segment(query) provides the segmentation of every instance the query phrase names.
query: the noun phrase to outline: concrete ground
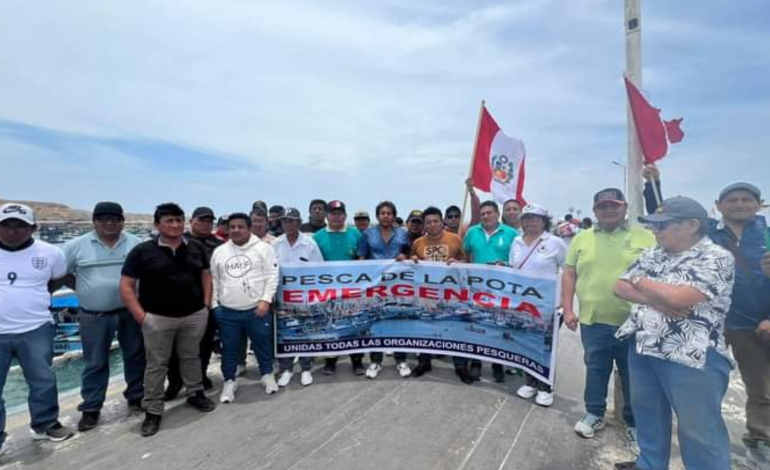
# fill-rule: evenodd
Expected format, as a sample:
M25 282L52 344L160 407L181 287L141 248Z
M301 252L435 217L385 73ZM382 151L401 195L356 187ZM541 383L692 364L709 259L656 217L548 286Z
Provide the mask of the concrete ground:
M339 364L336 377L325 377L317 371L314 385L303 389L296 375L292 384L277 395L266 396L253 366L239 381L241 385L234 404L218 404L220 380L209 395L218 403L216 411L204 415L185 405L181 398L167 405L160 433L150 439L139 436L142 415L127 416L120 380L112 383L99 427L61 443L34 443L30 437L26 412L9 416L7 452L0 461L3 468L109 470L132 469L186 469L313 470L320 469L359 470L447 469L458 470L525 470L612 469L614 462L633 459L622 436L623 427L608 410L608 427L593 440L583 440L572 431L582 413L583 367L579 336L564 329L559 342L556 400L552 408L544 409L514 395L523 378L508 376L506 384L492 383L490 369L485 364L483 381L468 387L455 378L450 360L434 360L434 371L418 379L399 379L391 358L386 357L384 371L376 381L353 376L346 361ZM748 468L739 438L743 431L745 394L736 370L723 409L732 437L734 469ZM75 393L61 398L63 423L75 426L79 417L76 407L80 397ZM671 464L674 469L684 468L678 458Z

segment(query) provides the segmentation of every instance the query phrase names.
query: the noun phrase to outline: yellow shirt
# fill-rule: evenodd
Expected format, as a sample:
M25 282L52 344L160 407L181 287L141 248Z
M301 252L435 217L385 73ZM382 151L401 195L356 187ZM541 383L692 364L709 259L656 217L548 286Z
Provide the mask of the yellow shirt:
M615 296L613 292L615 284L620 276L641 254L644 250L655 245L654 235L648 230L640 227L619 227L610 233L595 227L577 234L571 242L565 264L576 270L576 292L579 302L579 323L590 325L595 323L619 326L626 320L630 313L629 303Z

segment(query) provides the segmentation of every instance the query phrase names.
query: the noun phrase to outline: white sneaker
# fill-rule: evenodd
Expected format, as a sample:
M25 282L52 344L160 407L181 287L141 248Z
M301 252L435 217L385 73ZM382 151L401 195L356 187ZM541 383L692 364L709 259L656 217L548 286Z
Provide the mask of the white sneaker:
M405 362L399 362L396 366L397 370L402 378L410 377L411 373L411 369L407 363Z
M629 449L635 456L639 456L640 450L637 439L637 431L635 427L627 426L625 430L625 434L627 441L627 445ZM769 466L767 470L770 470Z
M538 391L537 388L527 385L523 385L518 388L517 392L516 392L519 397L525 399L530 399L536 395Z
M593 438L595 436L595 432L604 428L605 424L603 418L593 415L589 413L585 413L581 420L576 423L574 430L580 436L587 439Z
M234 380L225 381L220 397L220 403L232 403L235 397L235 393L238 388L238 383Z
M371 363L368 367L365 373L365 376L370 379L375 379L379 374L382 369L382 367L380 363Z
M246 372L246 365L239 364L237 367L236 372L236 377L243 376Z
M284 387L288 386L292 379L294 374L292 371L286 370L281 373L281 374L277 384L280 387Z
M266 394L273 394L278 392L279 388L275 380L275 376L271 373L262 376L262 382L265 387Z
M552 392L542 391L538 391L536 395L535 402L538 406L549 407L553 404L554 398Z
M313 382L313 377L311 371L302 371L301 376L301 384L304 386L308 386L312 384Z
M755 447L747 447L747 458L756 466L758 470L770 470L770 444L759 441Z

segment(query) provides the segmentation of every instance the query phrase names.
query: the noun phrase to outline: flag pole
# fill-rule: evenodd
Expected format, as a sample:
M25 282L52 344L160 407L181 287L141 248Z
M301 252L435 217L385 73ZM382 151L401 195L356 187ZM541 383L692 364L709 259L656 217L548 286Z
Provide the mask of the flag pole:
M485 105L485 100L481 100L479 114L472 152L468 174L468 178L472 177L473 169L475 164L475 160L478 142L479 138L479 134ZM468 189L466 184L464 194L462 210L461 215L461 226L465 219L467 203L469 195Z
M628 149L626 170L627 178L626 196L629 205L628 212L628 219L631 224L637 224L637 218L644 213L643 204L642 164L643 164L640 146L631 109L630 102L627 101L627 143ZM642 80L641 21L641 0L625 0L626 66L625 76L638 88L642 88Z

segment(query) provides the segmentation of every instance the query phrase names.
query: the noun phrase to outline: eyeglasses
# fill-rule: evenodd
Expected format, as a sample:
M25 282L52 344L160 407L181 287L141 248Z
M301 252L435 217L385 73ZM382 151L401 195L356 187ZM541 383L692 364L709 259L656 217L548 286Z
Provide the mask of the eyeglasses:
M118 216L100 216L95 218L96 222L101 223L118 223L123 221L124 220L122 217Z
M458 219L460 218L460 214L449 214L444 217L447 219Z
M654 222L648 222L647 225L651 231L656 231L661 232L666 230L669 226L680 221L676 220L666 220L668 221Z

